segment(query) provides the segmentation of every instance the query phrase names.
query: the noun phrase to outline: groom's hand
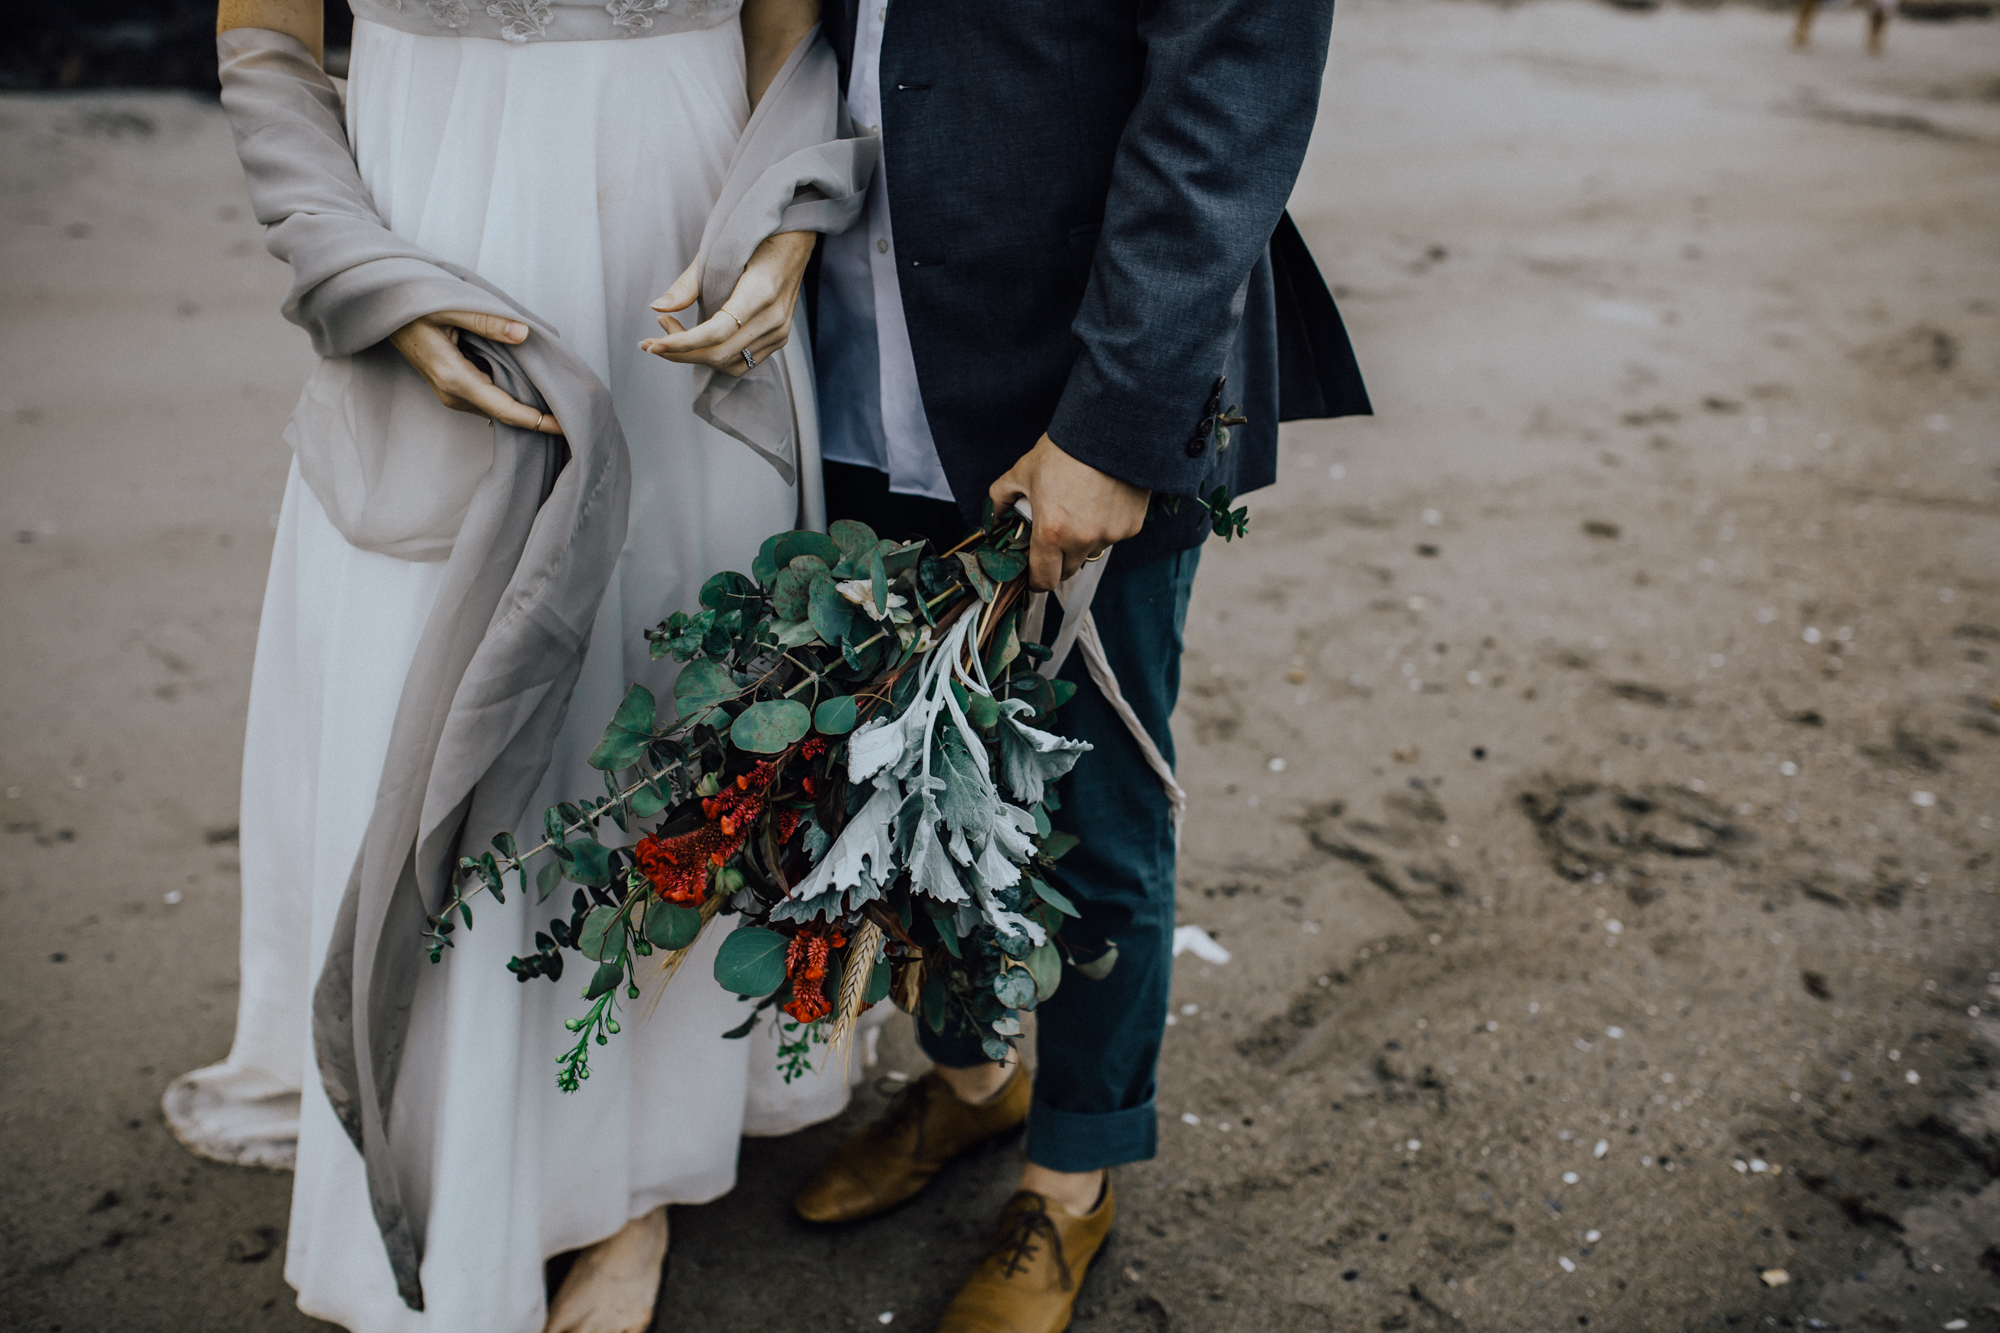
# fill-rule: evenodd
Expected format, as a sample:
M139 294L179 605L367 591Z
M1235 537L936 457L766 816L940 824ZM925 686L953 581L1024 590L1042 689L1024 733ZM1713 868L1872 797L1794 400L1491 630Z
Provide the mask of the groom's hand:
M801 280L815 244L815 233L793 232L769 236L755 251L732 292L715 316L689 329L669 313L689 308L699 296L700 276L693 263L652 306L665 336L640 342L640 349L673 362L704 365L738 378L751 369L743 355L746 350L759 362L784 347L788 341Z
M1109 546L1138 534L1144 522L1152 492L1105 473L1064 453L1046 433L1032 449L990 487L989 493L996 506L1005 507L1024 497L1030 501L1034 519L1028 556L1031 587L1047 592Z

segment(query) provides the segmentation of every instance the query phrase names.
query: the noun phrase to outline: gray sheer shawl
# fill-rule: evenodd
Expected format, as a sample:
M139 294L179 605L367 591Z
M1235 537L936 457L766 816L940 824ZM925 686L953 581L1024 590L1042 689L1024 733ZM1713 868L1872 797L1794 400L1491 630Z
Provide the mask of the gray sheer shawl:
M607 388L546 323L476 274L431 255L390 232L374 208L350 153L337 90L298 40L264 29L233 29L217 37L223 99L269 250L294 269L282 312L308 333L321 357L351 361L335 396L350 424L383 419L379 401L403 371L380 344L391 332L423 314L462 309L522 320L533 332L516 348L462 334L460 346L485 361L500 389L563 422L563 439L494 424L492 460L464 487L469 497L448 541L444 576L399 702L378 794L312 999L315 1056L328 1100L363 1156L373 1209L403 1301L421 1310L421 1218L411 1218L385 1133L422 958L421 931L448 889L458 851L523 822L560 730L593 622L627 533L630 475L628 452ZM783 189L771 175L814 129L831 121L818 102L838 102L830 52L815 34L786 63L784 104L768 95L758 117L801 127L757 157L739 148L730 179L745 173L738 200L784 195L775 217L795 229L839 229L856 217L874 161L873 141L847 152L848 176L822 170ZM390 467L369 473L354 441L309 458L316 436L294 431L303 471L336 524L395 509L410 478ZM733 434L775 461L796 428L789 403L740 396L726 384L710 401L724 403ZM771 213L737 209L704 239L708 278L732 288L748 255L776 224L752 236L733 231ZM419 454L427 443L413 431L396 435L394 450Z

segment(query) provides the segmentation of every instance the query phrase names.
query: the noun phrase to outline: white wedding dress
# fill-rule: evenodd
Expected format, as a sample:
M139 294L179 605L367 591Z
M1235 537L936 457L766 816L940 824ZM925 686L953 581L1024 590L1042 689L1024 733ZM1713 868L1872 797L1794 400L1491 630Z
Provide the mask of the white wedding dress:
M543 1258L602 1239L661 1203L709 1201L733 1187L739 1135L785 1133L841 1111L849 1081L835 1072L782 1083L769 1022L747 1041L722 1040L744 1010L712 981L711 961L724 929L711 929L649 1016L646 999L623 1006L623 1033L591 1053L592 1078L574 1095L556 1091L557 1054L574 1041L561 1023L581 1011L582 969L522 985L504 967L554 915L568 916L569 887L540 907L516 894L475 905L476 924L422 980L390 1125L423 1246L424 1313L401 1302L371 1213L361 1158L326 1103L311 1056L309 997L372 805L401 687L444 567L356 549L340 536L294 466L282 508L253 672L242 795L243 961L237 1036L227 1061L179 1079L166 1096L168 1119L190 1147L219 1159L283 1167L297 1150L286 1274L305 1312L364 1333L536 1333L544 1323ZM674 666L650 661L641 632L676 609L693 609L701 580L721 568L748 569L762 536L793 526L802 498L759 456L691 415L691 371L638 352L637 341L658 331L646 306L690 262L748 109L739 26L725 16L717 26L638 38L525 42L355 24L348 128L362 175L389 227L435 254L476 270L547 321L608 384L632 453L631 526L538 805L603 790L585 759L632 679L666 694ZM809 398L800 404L805 485L818 485L816 430ZM795 336L790 381L808 396L813 377ZM457 415L461 430L486 432L479 418Z

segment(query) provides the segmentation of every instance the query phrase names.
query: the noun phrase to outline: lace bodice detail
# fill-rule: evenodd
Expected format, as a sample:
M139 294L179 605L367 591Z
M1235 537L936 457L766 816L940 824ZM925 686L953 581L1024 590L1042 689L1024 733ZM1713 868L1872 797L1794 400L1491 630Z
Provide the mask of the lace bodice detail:
M516 44L553 40L597 40L649 36L715 27L734 18L743 0L349 0L356 17L410 33L499 39Z

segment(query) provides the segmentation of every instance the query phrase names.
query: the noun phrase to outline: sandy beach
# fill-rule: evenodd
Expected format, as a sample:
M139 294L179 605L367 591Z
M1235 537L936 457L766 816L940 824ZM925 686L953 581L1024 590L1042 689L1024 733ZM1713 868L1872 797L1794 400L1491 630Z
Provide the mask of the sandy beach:
M1120 1228L1081 1293L1076 1328L1093 1333L1430 1330L2000 1329L2000 285L2000 23L1893 24L1884 57L1865 56L1858 8L1823 13L1810 52L1789 49L1790 14L1745 8L1629 12L1575 1L1349 0L1341 5L1319 127L1291 209L1342 303L1379 415L1287 427L1280 485L1252 497L1250 535L1203 555L1175 736L1190 801L1178 906L1230 959L1182 957L1161 1085L1162 1155L1119 1172ZM236 1009L238 755L265 568L289 455L280 436L311 354L276 312L286 272L263 251L220 110L188 94L0 95L0 642L0 911L0 1324L29 1331L308 1328L281 1276L290 1176L200 1161L171 1139L158 1109L168 1079L225 1055ZM873 1225L820 1233L790 1217L789 1193L822 1152L924 1066L901 1025L844 1119L785 1140L747 1141L735 1194L676 1212L660 1333L930 1327L1014 1182L1017 1145L957 1165L930 1194Z

